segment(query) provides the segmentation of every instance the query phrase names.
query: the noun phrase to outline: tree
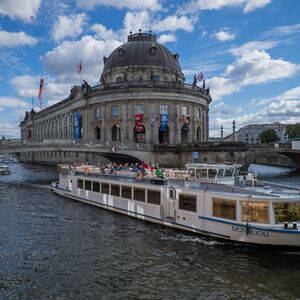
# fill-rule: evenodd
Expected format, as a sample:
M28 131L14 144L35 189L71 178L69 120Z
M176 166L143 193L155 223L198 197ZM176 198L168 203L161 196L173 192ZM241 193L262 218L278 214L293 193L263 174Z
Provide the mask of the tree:
M276 142L280 139L279 138L275 130L273 129L268 129L264 130L259 136L260 140L261 143L265 143Z
M300 123L296 124L292 124L287 126L286 133L287 134L289 139L300 138Z

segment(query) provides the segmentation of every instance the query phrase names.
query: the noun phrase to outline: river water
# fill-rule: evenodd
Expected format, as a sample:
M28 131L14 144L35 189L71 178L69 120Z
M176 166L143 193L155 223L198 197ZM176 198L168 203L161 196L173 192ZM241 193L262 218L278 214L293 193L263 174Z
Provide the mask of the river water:
M278 249L255 246L245 246L211 240L137 220L115 213L67 199L51 193L49 189L49 183L58 177L55 168L51 167L11 163L10 167L12 171L11 175L0 177L0 299L300 299L300 249ZM279 180L295 185L299 184L300 174L284 176Z

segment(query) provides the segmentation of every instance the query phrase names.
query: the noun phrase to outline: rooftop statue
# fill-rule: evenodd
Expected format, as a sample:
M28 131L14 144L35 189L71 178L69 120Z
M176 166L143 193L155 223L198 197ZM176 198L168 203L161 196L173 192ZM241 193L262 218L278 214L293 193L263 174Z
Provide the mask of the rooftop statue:
M84 80L83 79L82 90L84 94L85 95L89 94L91 91L91 86L87 83L88 82Z

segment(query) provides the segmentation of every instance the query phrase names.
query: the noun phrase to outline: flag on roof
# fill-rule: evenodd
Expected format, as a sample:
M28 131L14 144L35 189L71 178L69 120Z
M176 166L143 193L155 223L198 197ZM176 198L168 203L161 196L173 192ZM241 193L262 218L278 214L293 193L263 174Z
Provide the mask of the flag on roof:
M80 61L77 66L77 74L81 74L82 72L82 61Z
M204 80L204 74L202 70L197 76L198 81L200 82Z

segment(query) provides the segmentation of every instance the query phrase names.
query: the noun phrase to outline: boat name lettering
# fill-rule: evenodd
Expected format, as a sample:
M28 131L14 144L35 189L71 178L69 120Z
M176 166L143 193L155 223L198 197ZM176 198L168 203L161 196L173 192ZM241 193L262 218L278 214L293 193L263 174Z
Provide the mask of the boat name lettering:
M250 235L262 237L269 237L269 232L256 229L249 228L248 233L248 235ZM232 231L238 232L241 233L246 233L246 227L232 225Z

